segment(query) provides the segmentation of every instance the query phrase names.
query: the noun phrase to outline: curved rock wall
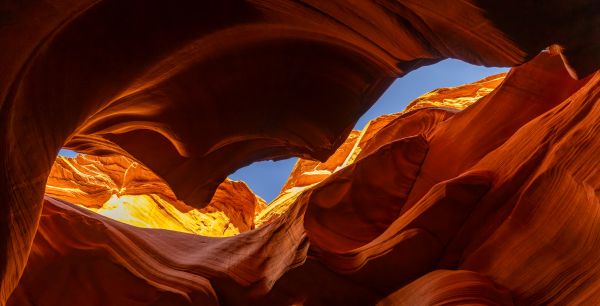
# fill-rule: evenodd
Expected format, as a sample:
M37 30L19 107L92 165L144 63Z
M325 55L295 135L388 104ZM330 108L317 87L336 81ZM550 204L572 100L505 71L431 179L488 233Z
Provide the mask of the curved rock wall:
M560 303L592 304L600 298L600 279L595 263L600 254L596 250L598 214L599 162L594 158L600 151L600 140L596 137L600 124L600 73L576 82L568 74L559 55L543 53L529 63L512 70L494 91L458 114L425 107L398 117L373 135L364 148L378 147L370 152L361 152L355 162L337 171L319 183L290 192L293 196L282 198L284 210L255 229L230 238L213 238L155 229L143 229L117 222L66 202L46 197L40 226L25 274L8 305L125 305L135 303L142 305L296 305L349 305L432 305L444 302L507 305ZM43 276L55 273L63 282L48 285ZM527 92L533 83L544 88L537 96ZM80 287L82 279L96 280L93 287ZM480 133L463 127L465 123L482 128ZM491 120L502 120L503 125L485 126ZM435 168L442 162L451 163L442 170ZM58 294L65 288L78 288L66 294ZM122 288L135 289L135 296Z
M125 223L142 227L166 229L209 236L231 236L254 228L254 216L265 207L265 202L251 191L245 183L228 179L220 184L209 205L201 209L196 209L178 200L170 188L146 167L123 156L114 156L102 157L86 155L79 155L74 158L58 157L49 175L45 192L48 196L85 207L100 214Z
M43 258L54 258L66 265L75 261L74 273L94 275L99 287L88 286L62 305L78 305L85 296L90 304L195 304L294 303L375 302L434 269L471 268L511 292L515 301L528 303L596 301L595 205L597 201L597 120L600 14L596 1L549 1L542 6L530 1L240 1L118 1L31 0L4 4L0 28L0 207L0 305L9 298L27 264L28 271L57 275ZM43 198L45 184L58 150L63 146L93 155L120 154L144 164L169 185L178 198L196 208L206 207L227 174L256 160L297 156L324 161L343 143L357 118L373 103L395 77L449 56L482 65L518 66L551 45L550 52L513 70L502 85L475 105L419 136L397 139L356 161L353 167L330 176L320 186L298 196L285 216L257 230L230 238L204 239L194 244L176 234L121 226L63 202ZM366 201L378 204L376 213L360 220L367 233L329 246L327 241L345 230L329 210L338 210L351 219L365 211ZM16 291L16 303L52 304L55 299L34 283ZM125 294L126 285L118 287L116 296L90 295L91 290L113 287L110 276L146 288L139 296ZM394 167L410 166L419 170L402 178L370 170L364 165L397 161ZM383 191L380 195L362 193L364 183ZM386 189L389 180L404 186L399 193ZM311 278L326 280L327 284L317 289ZM445 221L454 205L461 207L455 216ZM38 243L31 249L39 222ZM44 288L58 290L56 281Z

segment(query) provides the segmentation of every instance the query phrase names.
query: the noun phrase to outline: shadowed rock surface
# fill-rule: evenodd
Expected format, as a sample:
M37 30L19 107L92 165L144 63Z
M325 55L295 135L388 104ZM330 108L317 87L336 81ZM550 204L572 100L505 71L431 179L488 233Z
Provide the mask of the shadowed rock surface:
M355 160L310 186L291 186L256 217L260 228L231 237L213 238L155 229L137 228L106 218L67 202L46 197L40 225L24 276L8 305L74 305L177 304L289 305L300 303L311 305L339 304L430 305L444 301L506 305L516 304L575 303L589 304L600 298L600 279L593 260L600 255L593 246L594 239L580 240L579 236L600 235L594 224L597 220L598 161L593 158L600 150L600 142L595 138L599 118L600 73L580 81L572 80L558 55L543 53L529 63L512 70L495 90L459 113L448 108L423 108L396 115L380 126L366 142ZM477 120L490 121L489 111L505 123L486 130ZM451 160L455 165L442 173L431 158ZM533 79L536 85L547 89L536 96L518 88L531 88ZM587 283L553 281L563 276L588 279ZM43 275L55 275L63 281L55 285L47 283ZM481 127L481 132L460 128L465 121ZM80 287L86 279L94 279L94 287ZM428 190L414 200L420 187ZM518 115L504 111L512 108L519 109ZM444 154L433 155L445 145ZM79 289L65 295L65 288ZM576 153L582 160L568 159ZM356 142L356 132L347 141Z
M0 23L0 170L0 304L19 305L352 305L488 301L500 304L595 304L600 298L599 238L600 133L600 8L595 1L547 1L543 6L533 1L180 1L115 1L34 0L3 5ZM157 229L138 228L104 217L69 202L44 196L45 186L58 150L63 146L92 156L123 156L144 165L168 185L177 199L195 208L211 207L227 174L254 161L298 156L323 162L328 175L297 184L306 187L281 199L288 204L257 229L231 237L215 238ZM326 162L350 135L353 124L396 77L449 56L480 65L515 66L498 87L461 112L427 107L387 119L368 137L346 166L337 170ZM442 99L442 103L465 100L459 94Z

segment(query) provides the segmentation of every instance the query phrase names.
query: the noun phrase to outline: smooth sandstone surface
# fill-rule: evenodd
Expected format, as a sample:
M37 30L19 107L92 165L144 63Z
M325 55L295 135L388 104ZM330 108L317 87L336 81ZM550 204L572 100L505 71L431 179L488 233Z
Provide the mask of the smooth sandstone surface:
M357 160L369 154L378 149L383 145L405 137L428 133L439 123L451 117L458 111L462 110L471 105L492 91L504 80L505 74L499 74L482 79L473 83L451 88L441 88L422 95L410 103L403 112L381 116L370 121L361 131L353 130L344 143L324 162L302 159L298 160L280 194L269 206L257 216L256 223L261 224L285 212L287 206L293 202L289 198L295 198L297 194L327 178L332 174L352 164Z
M493 90L504 78L504 74L484 78L476 82L452 88L438 89L423 95L408 105L405 112L378 117L373 120L361 131L352 131L346 140L327 161L322 163L314 160L299 159L280 195L269 207L242 182L234 182L228 179L219 186L209 206L201 209L194 208L179 200L166 183L144 166L124 156L105 156L79 155L74 158L57 157L49 175L45 192L48 196L85 207L97 213L128 224L140 227L165 229L210 236L231 236L254 228L254 218L261 225L285 213L293 198L309 187L324 180L330 175L353 163L359 155L363 156L396 138L420 134L453 115L457 111L466 108ZM429 108L422 112L412 111L422 108Z
M2 4L0 26L0 304L21 305L304 305L400 303L411 300L433 305L437 299L420 299L411 293L442 299L456 297L507 304L593 304L600 299L600 276L597 267L599 164L600 9L595 1L546 1L542 7L533 1L275 1L116 1L33 0ZM63 146L92 156L122 156L147 167L170 187L177 199L196 209L210 206L227 174L254 161L294 156L326 162L347 139L356 120L398 76L450 56L475 64L514 67L498 87L461 112L425 108L406 113L386 124L346 166L321 177L282 199L292 204L262 219L260 228L231 237L218 238L126 225L65 201L43 196L57 151ZM449 290L444 283L464 284L462 289ZM241 204L224 198L219 202L226 206ZM462 102L460 94L446 101Z
M169 187L146 167L123 156L112 156L102 157L86 155L79 155L74 158L58 157L51 170L46 186L45 195L85 207L97 213L125 223L141 227L166 229L209 236L230 236L253 229L255 215L265 207L265 202L251 191L245 183L228 179L219 186L211 202L207 207L200 209L193 208L178 199Z
M353 130L343 144L325 162L321 162L313 160L299 159L283 188L282 193L291 188L307 186L321 181L334 172L353 163L359 155L365 156L381 145L406 136L419 134L448 118L458 111L463 110L491 92L503 81L506 74L502 73L488 77L472 83L450 88L441 88L424 94L408 104L405 110L399 113L384 115L370 121L361 131ZM426 112L417 112L416 109L429 108ZM396 121L403 121L400 125ZM378 139L372 140L373 136Z
M531 62L512 70L494 91L459 113L437 108L423 108L400 115L378 130L366 143L365 148L378 147L370 152L362 151L354 162L341 168L316 184L288 189L262 212L272 210L270 217L261 221L258 228L232 237L214 238L163 230L134 227L102 216L67 202L46 197L40 225L25 273L8 305L124 305L135 303L142 305L292 305L296 304L319 305L433 305L441 303L476 303L490 305L565 303L591 304L600 298L600 281L594 260L598 255L593 244L600 231L596 231L600 162L594 158L600 151L600 141L595 137L599 124L600 73L579 81L571 78L558 55L542 53ZM490 145L477 138L471 143L442 137L449 134L467 141L474 131L466 129L454 130L452 126L489 118L488 112L514 108L522 108L521 116L509 114L502 118L504 130L483 130ZM429 166L428 158L438 150L435 146L446 146L446 151L435 158L447 156L456 164L443 172ZM537 76L535 84L547 88L537 96L527 95L529 104L524 105L518 94L532 86L532 75ZM42 276L51 274L65 280L59 284L48 284ZM438 180L412 203L411 198L433 179ZM94 286L80 287L81 279L94 279ZM77 288L76 292L64 293L65 288ZM465 145L473 145L469 151L462 150ZM571 159L575 154L583 159Z

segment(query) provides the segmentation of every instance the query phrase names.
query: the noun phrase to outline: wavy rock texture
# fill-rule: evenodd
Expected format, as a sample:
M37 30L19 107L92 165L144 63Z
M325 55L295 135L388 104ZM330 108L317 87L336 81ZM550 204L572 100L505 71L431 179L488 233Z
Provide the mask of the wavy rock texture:
M251 191L245 183L236 181L226 180L218 188L209 206L202 209L195 209L178 200L169 187L146 167L123 156L102 157L86 155L79 155L74 158L58 157L50 173L45 191L48 196L86 207L100 214L125 223L141 227L166 229L209 236L231 236L254 228L254 216L265 207L265 202Z
M600 65L600 14L596 1L546 1L543 6L531 1L314 1L256 0L194 1L34 0L3 4L0 27L0 215L0 304L5 304L28 265L21 284L12 297L11 305L43 305L328 304L374 304L436 269L470 269L485 278L471 278L509 290L514 302L525 304L562 303L591 303L598 300L596 207L598 203L598 69ZM63 146L95 156L123 155L145 165L170 186L177 198L195 208L207 207L227 174L256 160L285 158L292 155L324 161L345 141L357 119L396 77L449 56L480 65L516 66L498 88L471 107L455 115L424 109L414 113L429 119L405 129L399 122L381 142L357 156L354 162L294 198L287 212L258 229L227 238L210 238L155 229L135 228L61 201L44 198L45 185L57 152ZM548 46L550 51L528 61ZM62 281L44 281L51 274Z
M559 303L592 304L600 298L600 276L595 263L600 254L594 244L600 237L597 216L600 161L594 158L600 151L600 140L596 136L600 127L600 71L580 81L572 79L559 56L544 52L529 63L511 70L499 87L463 111L453 112L438 108L423 108L402 114L375 132L353 163L339 169L320 182L280 196L285 209L256 229L233 237L213 238L162 230L138 228L101 216L67 202L45 197L43 213L25 274L8 305L199 305L291 305L295 304L318 305L434 305L442 303L474 303L496 305ZM61 281L49 284L42 275L54 275ZM94 286L80 286L87 280L94 280ZM478 130L464 128L465 124L479 126ZM502 124L481 124L495 120Z
M492 91L504 80L505 73L490 76L476 82L452 88L440 88L423 95L411 102L406 108L405 112L427 107L437 107L450 108L460 110L464 109L488 94Z
M485 277L475 272L462 270L455 271L451 270L435 270L410 283L410 284L395 292L379 303L380 306L391 305L512 305L512 298L510 292L503 288L501 288Z
M303 159L299 159L282 190L282 194L264 211L266 204L242 182L223 181L208 207L196 209L180 201L165 183L146 167L123 156L102 157L87 155L79 155L75 158L58 157L49 175L45 193L49 196L86 207L96 212L122 222L141 227L166 229L211 236L230 236L254 228L254 211L259 226L285 213L299 193L309 187L324 180L333 173L353 163L360 154L365 155L382 144L393 141L393 137L401 138L406 134L418 134L451 116L455 111L464 109L489 93L503 81L505 74L498 74L473 83L451 88L438 89L425 94L411 102L404 112L379 117L369 122L362 131L352 131L343 144L325 162ZM422 108L439 108L421 112L411 112ZM395 121L404 121L401 126ZM398 131L399 127L409 131Z
M284 213L287 206L294 202L289 199L294 198L296 194L315 184L324 180L332 174L353 163L357 160L373 152L383 145L408 136L421 134L428 132L439 123L447 119L457 112L471 105L492 91L504 80L505 73L484 78L473 83L451 88L443 88L434 90L419 97L410 103L403 112L381 116L370 121L361 131L353 130L347 139L336 151L333 155L324 162L304 159L298 160L287 181L282 188L281 194L263 211L258 215L256 220L257 224L261 224ZM423 108L428 108L427 111L416 111Z

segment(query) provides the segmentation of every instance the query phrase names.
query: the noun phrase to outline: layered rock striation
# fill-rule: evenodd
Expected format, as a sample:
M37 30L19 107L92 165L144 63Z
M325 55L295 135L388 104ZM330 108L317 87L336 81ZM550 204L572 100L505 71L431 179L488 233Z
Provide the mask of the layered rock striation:
M402 113L374 132L352 163L338 169L320 181L307 186L292 186L270 205L277 210L256 229L232 237L214 238L157 229L146 229L124 224L67 202L46 197L39 228L25 274L8 305L124 305L135 303L142 305L297 305L432 305L441 303L520 304L592 304L600 298L600 272L595 268L598 213L599 165L600 140L596 137L600 124L600 73L596 73L582 80L572 80L559 55L544 52L528 63L513 69L493 91L462 111L427 107ZM54 275L62 280L59 285L45 282L43 275ZM94 287L80 287L83 279L94 279ZM78 288L66 295L61 293L64 288Z
M548 1L542 5L528 1L285 1L199 1L33 0L2 5L0 25L0 293L0 304L21 305L247 305L421 303L464 301L493 301L506 304L594 304L599 300L597 236L599 125L600 12L596 1ZM228 174L253 161L297 156L324 162L343 144L356 120L398 76L445 58L455 58L479 65L514 67L499 87L461 112L424 108L405 114L372 137L351 164L307 184L317 184L291 196L286 211L258 228L232 237L218 238L130 226L61 200L43 196L57 151L64 146L92 156L122 155L144 165L169 186L176 198L197 209L208 206Z
M369 121L362 131L353 130L343 144L325 162L303 159L299 159L286 182L282 188L280 196L266 209L257 216L257 223L261 224L285 212L284 206L290 204L289 198L293 198L299 192L324 180L334 173L352 164L357 160L373 152L383 145L408 135L415 135L426 132L430 132L438 123L449 118L457 112L470 106L494 90L504 79L505 73L487 77L472 83L450 88L441 88L424 94L408 104L405 110L399 113L384 115ZM426 107L428 111L416 111Z
M179 201L167 185L148 169L142 165L123 156L102 157L86 155L79 155L74 158L58 157L49 175L45 192L48 196L85 207L100 214L125 223L141 227L166 229L209 236L231 236L254 228L254 216L265 207L265 202L251 191L245 183L238 181L225 180L218 188L210 204L205 208L197 209Z

